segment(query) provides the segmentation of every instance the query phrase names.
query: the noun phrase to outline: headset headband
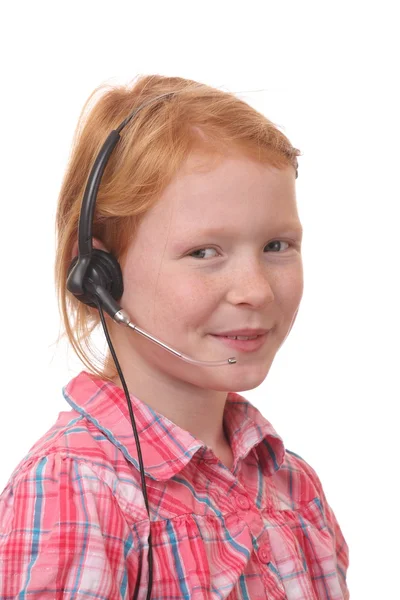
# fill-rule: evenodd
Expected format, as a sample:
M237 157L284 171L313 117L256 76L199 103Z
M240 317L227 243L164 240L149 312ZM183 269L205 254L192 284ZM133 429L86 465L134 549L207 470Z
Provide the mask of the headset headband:
M111 131L104 143L96 158L90 173L83 197L78 228L78 258L74 266L69 273L67 281L67 289L77 297L85 294L84 285L85 277L92 258L93 249L92 244L92 232L95 208L98 190L106 165L113 150L120 138L120 132L138 112L150 104L162 98L173 96L176 92L170 92L151 99L137 108L119 125L117 129Z

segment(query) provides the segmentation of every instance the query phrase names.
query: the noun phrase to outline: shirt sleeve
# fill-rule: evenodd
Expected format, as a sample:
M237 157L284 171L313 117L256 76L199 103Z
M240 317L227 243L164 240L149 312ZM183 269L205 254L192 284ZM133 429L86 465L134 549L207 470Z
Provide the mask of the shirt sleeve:
M350 596L346 581L349 564L349 548L335 515L334 512L328 503L323 490L321 486L321 500L324 506L327 522L333 536L336 551L337 563L337 568L339 575L339 579L343 594L344 599L348 600Z
M337 560L337 571L339 576L339 580L344 600L349 600L350 595L346 580L347 576L347 572L349 565L349 548L335 515L333 510L329 505L320 480L316 472L307 462L302 459L305 464L308 474L317 488L324 512L329 531L333 539Z
M55 454L38 458L14 477L0 496L0 598L23 598L47 600L58 598L78 598L120 600L132 595L138 572L138 555L136 541L110 488L94 471L88 463Z

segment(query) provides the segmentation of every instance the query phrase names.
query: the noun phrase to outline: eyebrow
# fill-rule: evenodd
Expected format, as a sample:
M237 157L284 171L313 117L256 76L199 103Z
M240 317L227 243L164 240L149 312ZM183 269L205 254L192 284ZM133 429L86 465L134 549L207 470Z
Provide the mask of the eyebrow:
M209 228L197 231L195 235L200 237L205 236L211 236L228 237L233 233L228 231L227 231L225 227L221 227L217 228ZM288 233L303 234L303 230L302 226L297 223L287 223L280 225L274 225L274 229L285 231Z

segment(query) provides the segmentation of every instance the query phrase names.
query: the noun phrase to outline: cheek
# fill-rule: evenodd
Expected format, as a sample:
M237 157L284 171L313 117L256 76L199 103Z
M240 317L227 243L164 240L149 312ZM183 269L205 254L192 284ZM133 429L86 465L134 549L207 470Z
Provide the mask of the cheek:
M170 328L171 326L179 328L185 327L185 322L194 325L202 321L212 309L213 303L213 298L212 286L208 285L196 274L178 272L168 268L164 265L160 265L160 260L142 262L132 254L123 270L124 286L124 293L121 300L122 306L135 318L142 323L142 327Z
M186 276L184 278L179 277L160 277L157 285L155 302L156 306L155 319L161 323L161 318L170 322L173 320L177 326L184 327L185 323L193 325L201 324L215 308L214 292L197 277L193 278Z
M131 317L140 321L144 327L144 322L148 323L149 316L153 313L153 308L156 284L157 278L157 274L149 263L142 263L131 260L128 266L124 268L123 272L124 292L121 301L122 306L130 313Z
M293 270L287 277L281 279L281 284L278 279L277 285L279 290L279 296L281 305L285 307L285 310L292 311L297 309L302 297L304 287L303 274L303 270L300 264L297 269Z
M283 322L287 330L285 334L285 340L292 329L297 317L303 293L304 284L302 271L300 269L292 275L292 276L286 283L286 285L281 288L280 302L282 310Z

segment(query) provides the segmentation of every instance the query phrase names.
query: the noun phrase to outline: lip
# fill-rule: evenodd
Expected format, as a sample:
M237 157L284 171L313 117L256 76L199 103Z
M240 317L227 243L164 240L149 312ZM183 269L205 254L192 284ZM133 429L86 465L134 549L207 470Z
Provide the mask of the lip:
M252 329L245 329L228 331L222 332L218 334L214 334L212 335L221 336L247 336L251 337L257 335L262 335L268 332L269 330L267 329L259 328L256 328Z
M236 350L239 350L243 352L252 352L257 350L261 348L267 339L269 332L267 332L252 340L234 340L220 335L216 335L210 334L214 337L219 340L226 345Z

